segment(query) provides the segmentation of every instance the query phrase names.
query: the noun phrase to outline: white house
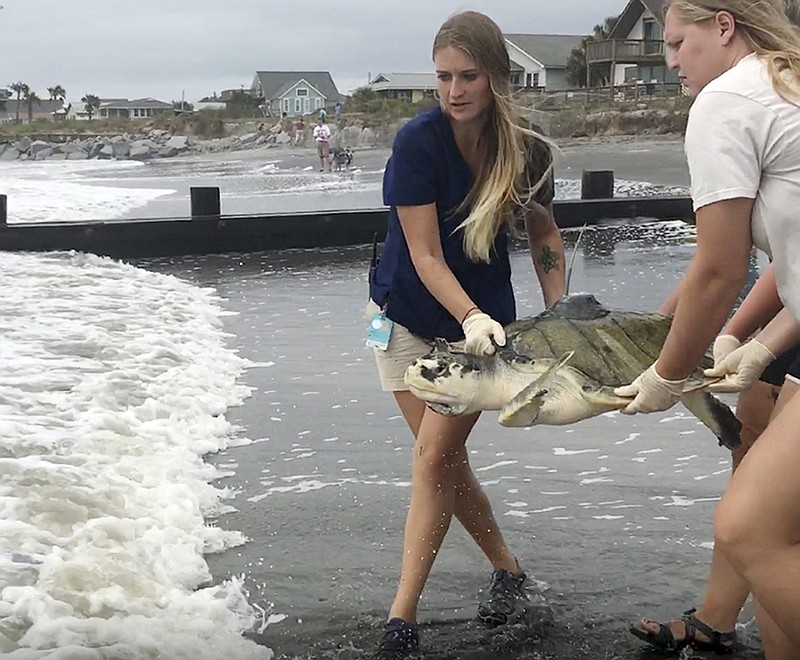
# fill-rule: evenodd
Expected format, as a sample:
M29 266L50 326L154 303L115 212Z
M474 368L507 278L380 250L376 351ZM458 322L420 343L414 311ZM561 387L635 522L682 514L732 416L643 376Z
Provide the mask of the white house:
M573 49L580 48L583 37L578 35L505 34L505 41L511 64L511 85L517 90L556 91L573 87L567 82L566 71L567 63ZM436 86L436 73L430 73L380 73L369 81L368 87L383 96L408 100L414 102L433 97Z
M387 98L407 100L415 103L425 99L434 98L434 93L436 89L436 73L380 73L371 79L367 87L378 94Z
M505 40L511 63L511 83L517 89L529 89L548 92L568 89L574 86L567 81L567 64L572 51L580 47L584 37L577 35L522 34L504 34Z
M193 104L196 111L209 110L226 110L227 104L223 98L215 93L211 96L207 96L202 98L197 102Z
M161 101L149 97L145 98L132 100L124 99L101 99L99 108L96 111L94 116L100 119L113 118L140 119L148 119L164 113L173 111L173 104Z

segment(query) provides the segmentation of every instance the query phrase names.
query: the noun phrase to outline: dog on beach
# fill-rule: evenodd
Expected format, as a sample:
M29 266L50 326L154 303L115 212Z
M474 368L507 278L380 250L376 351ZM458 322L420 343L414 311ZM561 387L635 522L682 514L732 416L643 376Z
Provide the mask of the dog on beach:
M353 160L353 153L350 148L334 147L331 152L331 156L333 167L333 171L349 170L351 164Z

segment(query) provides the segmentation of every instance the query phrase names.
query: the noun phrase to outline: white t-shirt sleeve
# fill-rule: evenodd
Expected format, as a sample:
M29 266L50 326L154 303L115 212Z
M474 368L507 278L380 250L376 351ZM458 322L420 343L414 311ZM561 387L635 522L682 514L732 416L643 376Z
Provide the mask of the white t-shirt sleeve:
M699 94L690 111L685 140L685 150L690 173L693 205L695 211L712 203L737 198L756 198L761 179L764 152L773 118L771 111L758 102L733 93L712 91Z

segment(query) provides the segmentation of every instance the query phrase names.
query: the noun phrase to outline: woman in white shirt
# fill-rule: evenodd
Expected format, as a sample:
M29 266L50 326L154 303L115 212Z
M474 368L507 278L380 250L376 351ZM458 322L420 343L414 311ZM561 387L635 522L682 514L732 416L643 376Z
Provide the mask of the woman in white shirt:
M800 37L784 13L784 0L668 0L665 21L667 64L678 71L685 88L696 98L690 112L685 141L697 227L697 251L681 283L672 328L657 361L630 385L617 389L618 395L633 397L625 413L662 411L676 404L688 375L694 370L725 321L746 278L752 244L772 255L778 292L786 310L781 316L784 331L766 343L752 340L739 349L739 359L723 364L725 356L719 356L717 374L733 372L725 381L742 387L750 377L736 377L759 372L774 356L770 349L792 344L800 308L800 124ZM783 651L767 652L768 659L797 657L800 629L800 397L793 396L741 463L717 511L714 530L718 546L735 570L748 582L755 597L784 635Z

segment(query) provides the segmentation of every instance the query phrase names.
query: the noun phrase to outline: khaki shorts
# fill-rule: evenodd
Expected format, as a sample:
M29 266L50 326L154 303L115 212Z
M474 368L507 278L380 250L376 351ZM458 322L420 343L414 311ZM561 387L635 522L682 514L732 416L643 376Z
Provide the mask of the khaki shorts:
M387 350L373 349L375 357L382 390L386 392L407 391L410 390L404 381L405 371L416 359L432 351L433 343L425 339L412 334L407 328L395 322L393 325L392 332ZM380 310L379 306L370 299L365 315L369 319ZM463 341L450 344L455 348L463 348Z
M320 158L327 158L330 152L330 144L327 142L317 142L317 146L318 154Z

